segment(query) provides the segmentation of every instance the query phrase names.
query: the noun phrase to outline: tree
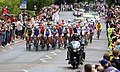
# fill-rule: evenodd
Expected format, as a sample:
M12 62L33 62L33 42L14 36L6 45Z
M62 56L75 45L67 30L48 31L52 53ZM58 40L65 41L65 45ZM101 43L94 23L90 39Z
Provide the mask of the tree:
M28 0L27 9L32 10L34 10L34 5L38 6L37 7L37 9L39 9L45 6L50 6L48 5L54 4L55 0Z
M11 14L16 14L20 12L19 3L20 5L21 0L13 0L15 1L11 0L0 0L0 11L1 13L0 14L2 14L2 11L5 6L8 6L8 13Z

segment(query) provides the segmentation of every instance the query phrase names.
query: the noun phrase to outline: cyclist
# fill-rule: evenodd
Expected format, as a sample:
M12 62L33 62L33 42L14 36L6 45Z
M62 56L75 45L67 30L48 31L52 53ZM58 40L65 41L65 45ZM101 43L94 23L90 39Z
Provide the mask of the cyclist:
M69 30L67 26L65 28L64 26L63 32L63 36L64 48L65 49L67 45L68 36Z
M42 48L44 48L45 44L44 46L45 41L44 38L44 33L45 29L44 25L41 24L40 27L40 45L43 46Z
M69 23L68 28L69 29L68 33L69 31L68 36L68 40L70 44L73 33L73 29L71 25Z
M51 41L51 36L52 36L51 30L48 27L45 29L45 31L44 31L44 37L47 44L47 47L49 47L49 45ZM47 41L47 40L49 40ZM47 42L48 42L48 43Z
M35 26L34 29L34 46L36 46L37 40L39 44L40 32L39 26Z
M84 25L82 28L82 39L86 40L85 41L85 44L88 44L89 38L88 40L89 34L89 30L90 30L87 24L85 22Z
M54 48L56 46L57 42L57 36L55 36L59 33L58 32L55 26L54 26L52 30L52 35L53 43L52 48Z
M92 43L92 38L94 33L94 29L92 24L89 24L90 32L89 30L90 34L89 39L90 39L90 43Z
M100 33L102 29L102 25L99 21L98 24L96 24L97 36L98 40L99 39Z
M30 25L29 23L25 31L25 36L27 44L29 44L29 42L30 40L32 44L33 43L32 40L34 38L32 38L34 34L34 30L33 29Z
M61 23L63 26L65 23L65 22L62 18Z
M58 26L58 37L59 49L60 47L61 45L62 47L62 40L63 30L61 26Z
M76 26L75 24L73 27L73 30L74 34L77 33L80 35L80 32Z

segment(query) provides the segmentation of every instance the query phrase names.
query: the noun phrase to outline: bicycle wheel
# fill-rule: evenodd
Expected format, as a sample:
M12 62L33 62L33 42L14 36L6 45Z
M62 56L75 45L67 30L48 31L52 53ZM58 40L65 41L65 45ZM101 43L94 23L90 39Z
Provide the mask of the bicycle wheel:
M97 34L98 36L98 40L100 35L100 30L98 30Z
M92 43L92 38L93 34L90 34L90 43Z
M48 38L46 42L47 48L47 52L49 49L49 45Z

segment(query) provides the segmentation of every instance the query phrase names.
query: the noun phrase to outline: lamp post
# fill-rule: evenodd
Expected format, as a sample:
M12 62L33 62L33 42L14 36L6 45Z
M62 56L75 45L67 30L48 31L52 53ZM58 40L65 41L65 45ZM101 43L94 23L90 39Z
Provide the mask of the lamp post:
M37 7L38 6L34 5L35 15L37 14L36 11L37 11Z

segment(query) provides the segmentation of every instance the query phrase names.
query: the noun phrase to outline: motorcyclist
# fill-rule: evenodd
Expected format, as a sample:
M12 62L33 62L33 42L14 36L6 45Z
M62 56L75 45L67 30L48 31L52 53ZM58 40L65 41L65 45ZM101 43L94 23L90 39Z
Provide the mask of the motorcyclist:
M70 49L72 48L72 44L70 43L68 47L67 55L67 59L65 60L69 60L70 58ZM79 36L76 32L74 35L73 33L72 40L73 41L79 41Z

